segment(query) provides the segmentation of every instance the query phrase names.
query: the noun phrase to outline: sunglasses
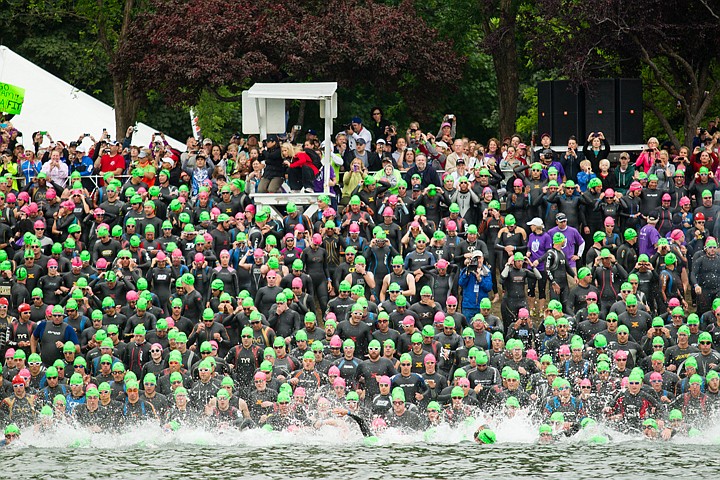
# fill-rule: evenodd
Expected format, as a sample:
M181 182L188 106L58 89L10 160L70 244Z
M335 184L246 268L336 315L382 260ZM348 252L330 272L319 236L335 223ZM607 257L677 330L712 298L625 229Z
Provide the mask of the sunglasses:
M396 405L404 404L406 402L402 401L393 401L393 404Z

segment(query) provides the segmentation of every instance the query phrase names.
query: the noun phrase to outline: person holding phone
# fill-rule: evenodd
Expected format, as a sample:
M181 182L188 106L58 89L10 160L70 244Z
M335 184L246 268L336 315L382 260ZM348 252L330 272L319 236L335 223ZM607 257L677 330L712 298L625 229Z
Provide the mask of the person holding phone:
M600 161L607 158L610 152L610 145L603 132L590 132L583 148L583 153L586 159L590 160L595 172L599 171L599 165Z
M648 175L651 168L659 158L659 148L658 150L659 143L656 137L650 137L647 142L646 146L638 157L635 163L636 170L642 168L642 170Z
M350 162L349 171L344 173L343 178L343 190L342 188L343 195L340 204L347 205L352 193L358 185L361 185L368 173L366 168L364 167L363 162L360 158L355 158Z

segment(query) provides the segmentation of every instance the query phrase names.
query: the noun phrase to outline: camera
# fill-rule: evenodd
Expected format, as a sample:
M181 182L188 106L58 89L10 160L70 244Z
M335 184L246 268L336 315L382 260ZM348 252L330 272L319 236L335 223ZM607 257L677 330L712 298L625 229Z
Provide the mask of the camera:
M447 117L448 120L450 120L454 119L455 115L454 117L454 114L448 114Z
M478 257L473 257L467 267L467 272L470 273L476 273L478 270L479 265L479 261Z

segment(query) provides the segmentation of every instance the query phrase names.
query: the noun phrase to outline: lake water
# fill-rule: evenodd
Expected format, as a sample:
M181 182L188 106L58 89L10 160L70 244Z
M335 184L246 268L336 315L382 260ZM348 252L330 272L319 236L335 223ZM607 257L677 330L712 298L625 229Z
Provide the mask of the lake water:
M606 445L589 444L584 438L564 439L552 445L536 445L537 428L522 419L511 419L494 426L499 442L493 445L478 445L467 440L481 420L455 430L440 428L430 440L421 434L408 436L389 431L381 435L377 444L368 446L355 428L343 431L333 427L326 427L316 432L283 433L259 430L218 433L189 429L168 433L153 425L133 433L113 434L92 434L65 426L50 434L40 434L31 430L23 432L23 445L0 450L0 463L4 471L0 478L102 479L191 479L270 478L274 479L327 478L365 479L386 478L529 478L568 479L609 478L613 479L715 477L717 472L715 453L720 435L720 428L715 427L698 437L673 439L669 442L652 441L615 432L607 432L613 439Z

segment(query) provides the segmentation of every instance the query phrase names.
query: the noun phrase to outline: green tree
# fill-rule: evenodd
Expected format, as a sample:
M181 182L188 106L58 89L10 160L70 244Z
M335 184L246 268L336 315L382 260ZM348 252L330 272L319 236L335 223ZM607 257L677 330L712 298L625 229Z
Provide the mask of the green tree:
M133 88L131 71L108 70L108 65L114 62L118 51L122 50L127 41L130 27L138 14L147 11L148 4L147 0L56 0L49 2L34 0L11 0L0 22L4 33L3 43L77 87L114 106L117 138L122 138L128 126L134 124L141 106L148 100L145 91L139 91Z

